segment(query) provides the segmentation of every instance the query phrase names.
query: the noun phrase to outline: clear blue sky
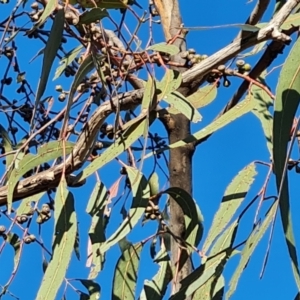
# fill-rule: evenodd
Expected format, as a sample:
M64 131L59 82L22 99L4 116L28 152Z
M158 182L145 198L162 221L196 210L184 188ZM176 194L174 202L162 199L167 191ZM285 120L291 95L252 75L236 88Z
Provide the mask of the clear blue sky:
M255 160L269 161L269 156L260 123L252 114L248 114L215 134L205 143L200 146L195 153L193 170L194 196L204 216L205 237L227 186L235 175L248 164ZM261 241L240 280L238 288L231 299L293 299L296 293L296 288L279 218L277 218L269 259L264 278L260 281L259 276L267 247L268 233ZM244 22L257 1L250 2L234 0L228 1L200 1L195 0L185 1L180 0L183 23L188 27L195 26L211 26ZM33 244L25 247L18 273L10 287L10 291L23 300L34 299L42 277L42 255L40 246ZM81 189L73 189L80 228L81 259L80 263L73 255L67 278L86 278L89 271L85 266L87 238L87 232L90 225L90 219L85 212L86 204L95 182L95 177L91 176L86 186ZM210 55L230 42L238 34L238 29L226 28L203 31L193 31L188 34L188 47L196 49L198 53ZM41 57L37 58L28 68L28 62L43 46L40 42L19 36L18 41L19 50L18 55L21 70L27 70L26 78L31 82L36 84L40 71ZM204 120L193 127L193 132L207 125L225 105L241 82L239 79L234 79L230 88L220 88L218 97L212 104L200 111ZM98 277L102 290L101 299L110 299L111 285L115 265L120 253L117 245L107 253L105 268ZM13 265L13 250L7 246L0 257L0 284L4 285L10 276ZM146 262L150 250L145 246L140 267L140 276L137 288L137 295L140 293L144 279L149 279L155 274L156 268ZM108 189L117 179L120 166L114 161L98 173ZM253 223L256 205L247 213L239 230L236 243L240 242L250 234ZM292 211L299 212L298 198L299 192L297 175L290 177ZM257 168L259 173L244 204L248 203L260 188L266 175L266 169L261 166ZM151 223L139 228L130 235L130 240L134 242L154 232L155 228ZM108 226L107 237L114 231L121 220L119 203L114 209L114 214ZM225 279L227 286L239 259L238 255L230 260L225 270ZM51 237L53 225L51 221L43 226L43 236L46 246L51 250ZM50 95L52 87L59 83L68 89L70 81L63 78L51 83L45 95ZM274 93L279 72L275 71L266 80ZM155 42L162 42L163 38L160 27L156 25L154 35ZM295 212L293 213L294 229L299 241L299 221ZM15 2L1 6L1 14L7 12ZM68 288L67 299L77 299L75 292ZM275 195L274 179L271 181L269 195ZM276 66L283 62L289 47L282 56L276 60ZM147 27L141 37L144 44L148 40ZM146 162L144 172L148 175L151 171L151 164ZM264 16L264 22L270 19L272 9ZM18 97L11 88L11 94L5 94L13 99ZM140 0L139 2L146 10L148 1ZM4 216L0 218L0 223L9 226ZM261 213L262 218L269 204L265 203ZM166 179L161 175L161 187L166 183ZM1 113L1 124L8 125ZM248 59L253 64L259 56ZM0 63L0 76L4 69ZM35 226L32 226L33 233L37 234ZM52 73L58 64L56 60ZM153 132L161 127L155 126ZM0 170L3 174L3 164ZM60 108L57 104L54 109ZM20 233L16 227L16 232Z

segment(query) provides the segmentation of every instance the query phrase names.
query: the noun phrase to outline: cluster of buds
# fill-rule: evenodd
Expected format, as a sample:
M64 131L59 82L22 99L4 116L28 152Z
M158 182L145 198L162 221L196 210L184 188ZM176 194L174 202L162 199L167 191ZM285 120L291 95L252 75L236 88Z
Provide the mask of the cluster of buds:
M51 217L51 210L50 205L46 203L47 204L43 204L41 209L42 210L38 211L38 216L36 220L36 221L38 224L42 224L49 220Z
M197 54L195 50L191 48L186 51L182 52L180 55L181 57L187 59L192 67L194 65L198 63L199 63L204 60L209 56L205 54L203 55Z

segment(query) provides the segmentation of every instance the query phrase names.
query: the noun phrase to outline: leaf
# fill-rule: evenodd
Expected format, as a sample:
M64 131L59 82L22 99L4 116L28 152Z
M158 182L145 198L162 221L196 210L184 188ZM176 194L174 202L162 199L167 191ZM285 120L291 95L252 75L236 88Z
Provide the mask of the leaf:
M244 24L230 24L226 25L208 26L186 27L183 28L189 31L208 30L212 29L225 28L239 28L244 31L254 32L258 32L260 29L260 27L256 25Z
M97 7L109 9L126 9L127 7L126 3L128 2L125 0L124 1L120 0L95 0ZM92 1L88 0L71 0L70 3L74 5L75 4L79 3L83 8L92 8L94 7L94 3Z
M163 42L164 43L159 43L151 46L147 48L147 50L151 50L159 52L167 53L171 55L175 55L179 53L179 48L177 46Z
M187 97L188 101L197 109L208 105L209 104L216 98L217 94L217 89L215 85L207 85L199 89L194 93L191 95Z
M268 228L272 220L275 218L278 205L278 201L275 201L272 205L267 215L261 224L262 225L256 225L249 237L242 251L240 260L238 265L230 281L229 285L229 289L226 295L225 299L229 299L235 291L239 279L241 274L245 268L256 247Z
M251 99L252 98L247 98L243 101L242 101L230 110L224 114L207 126L194 134L189 136L182 140L174 143L165 148L161 150L157 151L158 154L168 149L180 147L192 142L200 140L206 137L227 125L228 124L252 110L256 102Z
M100 299L101 291L100 285L92 280L80 279L76 279L78 280L86 287L89 293L89 300L96 300Z
M213 275L210 279L205 282L193 295L193 300L216 300L223 299L224 290L225 284L224 276L222 275L219 276Z
M144 113L148 114L149 109L151 106L155 93L156 88L155 84L155 80L150 76L148 76L148 80L147 80L143 97L141 106L142 108L142 113Z
M56 9L58 1L56 0L49 0L46 5L45 10L44 8L43 12L38 21L37 24L35 24L32 30L29 31L31 32L38 28L43 24L44 24L46 20L53 12ZM63 11L63 9L58 9L61 11Z
M150 189L147 181L143 174L137 170L131 167L126 166L126 169L131 186L133 197L133 201L130 209L127 216L119 227L100 247L100 253L102 254L106 252L110 247L117 243L127 235L133 229L140 219L144 213L146 207L147 207L150 195Z
M163 99L166 95L172 92L177 90L180 86L182 82L182 75L178 71L174 70L167 69L165 74L161 81L159 82L158 80L157 84L157 88L160 92L160 94L158 96L159 99Z
M33 128L33 122L35 115L40 103L40 100L43 95L46 88L50 72L55 58L60 46L63 35L64 27L64 19L65 13L63 8L57 10L51 29L50 34L45 47L43 55L43 64L37 91L33 113L32 120L31 128ZM49 1L44 11L45 12L47 8L53 1Z
M197 246L202 238L203 232L203 217L200 210L198 206L194 200L189 193L182 189L178 187L173 187L163 191L172 197L174 201L176 201L181 208L184 214L185 222L185 241L193 246Z
M45 192L41 192L39 193L29 197L24 198L21 202L16 212L16 215L19 216L23 214L27 215L29 212L29 214L32 213L32 208L33 208L31 203L34 202L35 204L39 202L39 200L47 193Z
M83 12L80 16L79 19L79 23L82 24L88 25L98 20L102 20L104 18L109 16L109 15L106 9L100 8L96 8L94 7L88 11Z
M164 99L170 106L183 114L189 119L193 122L196 123L202 120L202 117L195 107L190 103L188 99L184 97L181 93L175 91L165 96Z
M164 296L167 288L173 277L173 274L171 266L170 258L163 243L162 248L156 256L155 261L159 266L159 269L155 276L150 280L144 280L144 287L141 293L139 300L161 300Z
M86 75L93 70L94 66L93 58L92 54L89 54L83 61L80 65L75 75L74 81L72 83L68 98L66 110L62 128L65 128L66 124L67 124L70 110L73 103L73 99L76 92L77 88L82 82Z
M299 290L300 290L300 278L298 266L298 261L292 223L289 200L288 179L285 167L287 157L287 146L289 142L291 130L295 114L299 105L300 95L300 59L299 55L300 47L300 40L298 39L293 46L281 70L278 83L276 90L276 97L274 107L273 138L273 151L274 171L276 178L276 183L279 194L279 205L284 232L287 245L291 259L294 276Z
M148 120L144 117L136 121L135 120L131 120L134 121L130 127L125 131L122 137L120 137L97 158L91 163L79 174L78 174L76 182L83 180L105 165L116 157L122 153L127 149L143 134L145 125Z
M0 123L0 135L2 139L2 145L5 151L5 153L8 153L13 151L13 146L8 133L2 125ZM5 155L7 169L10 166L13 160L14 155L13 154Z
M229 185L226 190L219 208L214 217L213 221L206 239L203 246L202 251L206 253L214 240L221 234L224 229L228 224L242 203L246 196L254 180L254 178L257 174L254 163L251 163L238 173L233 180Z
M134 245L130 244L128 248L124 251L118 260L115 270L114 274L113 283L112 295L111 299L114 300L126 299L127 300L135 300L135 290L138 277L137 276L138 268L140 260L140 257L143 245L142 243L138 243Z
M197 268L190 274L181 281L181 289L177 293L170 297L170 300L178 300L185 299L192 294L197 290L207 283L207 281L213 277L217 278L221 275L227 260L233 253L232 246L235 238L237 225L237 220L231 226L227 228L224 232L218 239L216 243L217 254L211 255L201 266Z
M158 194L159 192L159 178L156 172L153 172L149 178L148 181L150 189L150 196L153 196Z
M55 199L55 209L54 213L55 225L55 238L53 244L53 253L52 258L45 272L42 283L38 292L36 299L48 299L46 300L56 299L56 295L61 285L64 280L71 257L76 237L77 221L74 206L74 201L73 194L67 190L67 184L64 178L61 179Z
M300 13L295 13L297 14L293 14L289 15L289 16L281 26L280 28L285 30L289 29L293 26L300 26Z
M98 254L98 250L106 238L105 235L105 231L108 220L108 216L105 211L107 203L108 195L106 188L102 182L97 182L93 190L90 198L87 205L86 212L92 217L91 224L89 231L89 237L92 246L91 253L88 253L88 256L92 255L92 261L93 265L90 271L88 279L95 279L100 271L102 270L105 258L105 256L99 253Z
M18 235L14 233L8 233L6 236L6 242L10 244L13 248L15 253L14 254L14 268L16 268L19 263L20 259L21 252L21 248L20 247L21 241Z
M272 114L268 111L269 106L273 105L273 103L269 95L263 90L259 87L255 86L253 86L251 90L254 98L256 102L256 104L252 112L258 118L261 123L265 135L268 151L269 149L270 156L272 156L273 149L272 136L273 122L273 118Z
M52 79L55 80L62 75L67 66L71 64L75 59L81 51L83 48L82 44L81 46L80 44L79 46L73 49L66 54L59 62L60 66L56 69L54 78Z
M38 166L44 163L57 158L65 154L70 154L73 148L73 143L67 142L65 144L65 153L63 147L63 141L53 141L41 146L38 150L38 154L34 155L30 153L24 156L20 162L18 166L13 169L9 178L8 185L8 190L7 203L8 211L10 214L13 197L13 193L16 186L21 177L29 171ZM48 174L51 175L51 173Z

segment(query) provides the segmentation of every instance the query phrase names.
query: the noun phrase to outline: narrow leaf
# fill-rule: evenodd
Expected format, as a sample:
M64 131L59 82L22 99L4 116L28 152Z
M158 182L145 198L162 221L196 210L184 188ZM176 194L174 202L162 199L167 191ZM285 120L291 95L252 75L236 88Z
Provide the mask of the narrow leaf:
M276 92L276 97L274 107L273 140L273 151L274 171L276 178L276 185L279 192L281 186L281 192L278 197L282 223L285 235L287 245L291 259L294 276L299 290L300 290L300 276L298 266L298 261L292 223L289 200L288 179L285 167L287 157L287 147L290 139L290 135L293 122L299 103L300 97L300 59L299 55L300 51L300 39L298 39L293 46L283 66L280 74Z
M58 190L55 199L55 209L54 213L55 225L55 238L53 244L53 253L52 258L45 272L43 280L37 295L36 299L41 299L54 300L61 285L64 280L71 257L72 254L76 236L76 228L77 222L74 207L74 201L73 194L68 191L65 179L62 179L58 187Z
M229 286L230 287L226 295L225 299L229 299L235 291L238 281L250 258L256 247L261 239L264 235L271 222L275 218L278 205L278 201L275 201L272 206L267 215L261 224L262 225L256 225L248 239L242 251L240 261L230 281Z
M144 287L141 293L139 300L160 300L164 297L168 285L171 281L173 277L173 273L172 271L170 258L166 249L162 243L162 247L160 251L156 256L155 261L159 266L159 270L155 275L152 280L144 280Z
M79 23L82 24L88 25L98 20L100 21L101 20L104 18L109 16L109 15L106 9L101 8L97 8L93 7L93 8L89 10L82 13L79 18Z
M202 120L202 117L195 107L190 103L188 99L178 92L172 92L164 97L164 101L165 101L172 107L170 108L175 108L175 110L179 111L183 114L189 119L193 122L196 123Z
M202 249L205 254L209 248L214 240L224 229L229 223L232 218L242 203L246 196L254 180L254 178L257 174L254 163L251 163L238 173L238 174L229 185L226 190L219 208L217 212L214 217L211 227Z
M96 300L100 299L101 291L100 285L97 283L91 280L82 279L78 279L87 289L89 293L89 300Z
M132 204L127 216L119 227L100 247L100 253L104 253L112 246L117 243L125 237L135 226L143 215L146 207L147 207L150 195L150 189L147 181L143 174L137 170L131 167L126 167L129 180L130 180L133 198Z
M209 104L216 98L217 94L217 89L215 85L207 85L199 89L194 93L191 95L187 97L188 101L196 108L200 108L208 105Z
M197 246L202 238L203 232L203 217L200 210L198 206L194 200L189 193L182 189L177 187L173 187L164 191L164 193L168 194L172 197L174 201L176 201L181 208L184 214L186 231L185 236L186 241L193 246Z
M151 46L147 48L147 50L151 50L159 52L167 53L171 55L177 55L175 54L179 53L179 48L177 46L170 44L164 43L160 43Z
M158 96L159 99L163 99L166 95L177 90L180 86L182 82L182 75L178 71L174 70L167 69L165 74L164 76L160 82L158 80L157 85L157 89L158 89L160 93Z
M7 200L8 212L10 213L13 197L13 193L16 186L21 177L29 171L38 166L44 163L60 157L64 154L63 147L63 141L53 141L41 146L38 150L38 154L34 155L30 153L24 156L22 160L20 161L18 166L13 169L9 178L8 185L8 195ZM73 147L73 143L67 142L65 144L65 153L68 154L72 151ZM50 171L48 175L51 175Z
M61 44L64 28L64 17L65 15L64 8L60 8L57 12L51 28L50 34L48 39L44 50L43 61L42 69L38 86L36 97L33 114L32 120L34 120L35 114L39 106L40 100L44 93L48 80L51 69L58 50ZM54 1L49 1L47 4L46 8ZM33 129L33 121L31 126Z
M135 290L138 277L137 275L138 271L139 261L140 263L140 257L143 245L142 243L138 243L134 245L130 244L130 245L122 254L118 261L115 269L113 281L112 300L121 300L119 299L134 300L135 298Z

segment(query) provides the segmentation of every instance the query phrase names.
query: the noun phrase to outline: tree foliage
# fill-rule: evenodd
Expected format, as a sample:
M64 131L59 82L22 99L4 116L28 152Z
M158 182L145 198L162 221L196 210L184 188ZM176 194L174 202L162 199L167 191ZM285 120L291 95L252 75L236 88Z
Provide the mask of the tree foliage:
M62 298L98 299L103 297L102 290L107 289L111 299L230 299L234 293L262 237L270 236L262 273L267 266L276 216L280 219L297 289L300 292L300 277L290 202L288 173L293 170L299 173L299 159L292 159L293 150L299 147L299 119L297 115L300 96L300 41L297 34L300 24L300 0L277 1L270 19L262 23L263 14L272 7L270 1L258 1L245 24L222 25L240 30L239 34L226 46L211 55L198 54L196 50L188 48L189 32L213 29L205 27L185 27L182 23L178 2L173 0L155 0L142 4L129 0L100 0L60 2L56 0L20 1L16 4L1 0L0 39L0 101L1 113L0 138L2 168L0 195L0 260L4 263L6 248L12 247L12 268L0 268L7 278L1 279L1 296L28 297L12 284L19 277L26 277L21 264L29 258L28 248L35 246L34 255L39 257L29 267L41 271L35 299L55 299ZM264 141L270 156L270 161L253 160L235 175L227 187L212 220L206 220L205 232L200 199L192 197L197 185L193 185L192 170L193 155L214 133L252 113L261 124ZM224 94L226 88L232 95L225 108L219 113L210 105ZM244 232L244 217L255 206L254 222ZM269 86L269 76L279 64L280 74L274 86ZM206 105L216 117L206 125L202 125ZM230 276L224 271L234 256L239 260ZM255 184L261 167L266 174L261 183ZM285 48L287 53L281 66L277 61ZM270 192L270 182L275 178L277 192ZM156 265L156 273L150 276L145 270ZM107 268L114 268L109 279L106 274ZM155 32L157 28L162 29L165 38ZM80 272L71 266L80 266ZM242 231L243 240L237 233Z

